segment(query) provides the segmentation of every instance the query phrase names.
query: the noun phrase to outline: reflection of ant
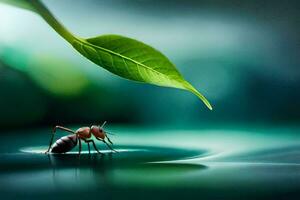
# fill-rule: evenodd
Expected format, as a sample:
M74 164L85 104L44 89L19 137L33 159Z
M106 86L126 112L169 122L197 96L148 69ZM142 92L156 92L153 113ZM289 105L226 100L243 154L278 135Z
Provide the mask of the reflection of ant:
M104 131L103 126L105 125L106 121L100 126L93 125L90 127L84 127L80 128L75 131L72 130L61 126L56 126L54 127L48 150L44 153L52 152L50 153L65 153L73 149L77 144L79 141L79 150L78 154L80 155L81 151L81 140L82 140L88 144L88 149L90 154L90 147L89 143L91 142L92 143L95 150L100 154L102 154L97 148L94 141L91 137L93 135L97 140L101 141L107 145L111 150L116 152L105 140L106 137L108 141L108 142L113 145L112 141L110 140L108 136L107 137L108 132ZM59 139L52 145L55 133L56 133L56 129L60 129L65 131L68 132L73 133L72 135L64 136Z
M72 187L78 187L82 188L80 181L89 179L96 182L95 186L96 188L100 187L103 188L110 187L111 181L109 178L109 173L113 165L113 154L111 151L110 153L100 154L84 154L79 157L75 154L48 154L48 158L52 171L52 175L54 186L60 189L68 186L68 184L61 184L67 181L72 182ZM67 174L71 178L64 179Z

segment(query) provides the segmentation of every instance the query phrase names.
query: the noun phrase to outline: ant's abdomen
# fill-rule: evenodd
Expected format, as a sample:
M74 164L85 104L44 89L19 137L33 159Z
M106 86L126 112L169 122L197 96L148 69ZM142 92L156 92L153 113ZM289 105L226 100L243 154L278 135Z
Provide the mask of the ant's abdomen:
M52 146L50 150L50 152L55 153L64 153L69 151L73 149L77 144L77 139L75 133L74 135L70 135L62 137L55 142Z

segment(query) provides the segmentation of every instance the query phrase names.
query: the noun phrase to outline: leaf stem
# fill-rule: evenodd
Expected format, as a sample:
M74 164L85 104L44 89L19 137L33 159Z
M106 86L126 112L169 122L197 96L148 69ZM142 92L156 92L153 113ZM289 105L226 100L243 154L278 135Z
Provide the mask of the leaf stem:
M76 37L61 24L53 15L44 5L40 0L29 0L30 4L33 6L36 11L51 27L60 35L66 40L70 43L72 44L72 43Z

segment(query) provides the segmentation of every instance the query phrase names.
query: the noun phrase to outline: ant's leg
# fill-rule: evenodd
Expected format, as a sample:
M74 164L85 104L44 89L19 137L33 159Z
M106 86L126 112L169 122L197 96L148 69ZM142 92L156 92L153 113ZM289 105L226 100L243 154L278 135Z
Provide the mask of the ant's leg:
M86 142L84 143L87 143L88 147L89 155L90 153L90 147L89 142L91 141L84 138L80 138L84 141Z
M119 152L115 150L104 140L96 137L97 140L101 141L107 145L109 149L115 152Z
M107 134L106 137L110 143L111 144L113 145L113 143L108 136Z
M67 132L74 133L76 132L68 128L60 126L55 126L53 130L53 132L56 132L56 129L60 129L66 131Z
M90 139L89 141L85 139L84 139L88 146L88 150L90 155L90 143L89 145ZM92 126L91 124L89 131L89 135L91 135Z
M94 141L93 140L89 140L88 142L92 142L94 149L98 152L96 153L102 154L104 154L100 152L97 148Z
M82 139L78 138L79 142L79 150L78 155L82 154L81 153L81 140Z
M56 129L60 129L66 131L67 132L76 133L72 130L61 126L55 126L52 132L52 137L51 137L48 149L45 153L48 153L52 145L55 133L56 133Z
M91 144L87 143L88 147L89 155L90 153L90 145Z
M89 152L90 154L90 147L89 143L92 142L93 144L94 149L98 152L96 153L102 154L97 148L93 140L92 139L88 140L83 138L81 139L83 140L88 144Z

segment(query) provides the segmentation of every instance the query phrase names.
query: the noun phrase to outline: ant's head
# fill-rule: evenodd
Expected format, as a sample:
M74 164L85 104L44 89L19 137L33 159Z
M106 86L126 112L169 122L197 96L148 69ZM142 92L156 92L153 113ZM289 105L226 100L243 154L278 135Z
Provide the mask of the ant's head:
M104 133L105 135L105 132L103 128L106 123L106 120L101 126L99 125L92 125L91 128L91 132L94 133L100 133L100 134Z
M91 128L91 131L94 136L98 138L100 138L104 140L106 137L108 141L111 144L113 144L111 140L110 139L107 134L115 135L104 130L104 128L103 128L106 123L106 121L100 126L101 125L95 126L94 124Z
M96 137L103 139L106 137L106 134L103 128L103 126L104 126L106 122L104 122L101 126L97 125L92 125L91 128L91 133Z
M100 126L96 125L92 125L91 127L91 131L92 133L103 132L103 130Z
M94 136L99 137L103 139L106 137L109 139L107 134L115 135L112 133L108 132L103 129L105 128L103 128L106 123L106 120L101 126L99 125L95 125L91 126L91 132ZM111 142L110 139L109 141Z

